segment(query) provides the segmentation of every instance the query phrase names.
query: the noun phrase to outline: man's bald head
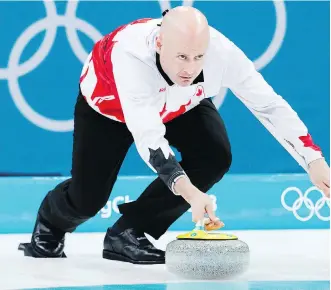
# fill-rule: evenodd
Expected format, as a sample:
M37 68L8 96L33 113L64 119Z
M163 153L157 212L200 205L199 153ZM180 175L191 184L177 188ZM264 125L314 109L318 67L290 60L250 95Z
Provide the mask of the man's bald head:
M161 66L173 82L183 86L190 85L197 75L201 72L203 63L203 57L208 47L209 41L209 28L207 19L200 11L192 7L180 6L172 9L164 16L157 41L157 51L160 55Z
M208 29L208 22L205 16L198 10L192 7L179 6L170 10L163 18L162 25L160 31L160 37L165 40L170 37L176 35L190 38L202 36Z

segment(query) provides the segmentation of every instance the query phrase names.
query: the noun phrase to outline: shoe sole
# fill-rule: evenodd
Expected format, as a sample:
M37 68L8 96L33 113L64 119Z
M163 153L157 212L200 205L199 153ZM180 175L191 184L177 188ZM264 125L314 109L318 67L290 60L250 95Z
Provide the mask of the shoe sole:
M118 261L131 263L134 264L146 265L159 264L165 264L165 260L149 261L141 261L133 260L127 257L117 253L112 252L105 250L103 250L103 258L105 259Z
M42 253L41 254L38 250L33 248L31 243L20 243L18 249L19 250L23 251L24 255L24 256L36 258L67 258L64 252L63 252L61 256L47 256Z

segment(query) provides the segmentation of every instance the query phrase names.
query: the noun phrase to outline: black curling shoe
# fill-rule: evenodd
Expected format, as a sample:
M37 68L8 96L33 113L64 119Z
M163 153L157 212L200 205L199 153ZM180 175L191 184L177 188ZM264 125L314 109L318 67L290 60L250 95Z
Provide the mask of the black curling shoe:
M104 243L103 258L113 260L132 263L133 264L143 264L147 265L154 264L165 264L165 252L154 247L152 243L148 240L144 234L139 233L132 228L126 229L122 231L118 232L114 231L110 228L109 228L104 239Z
M18 248L18 249L23 251L25 256L37 258L66 258L64 251L64 234L57 230L50 228L46 223L41 220L39 215L38 215L31 239L31 243L21 243Z

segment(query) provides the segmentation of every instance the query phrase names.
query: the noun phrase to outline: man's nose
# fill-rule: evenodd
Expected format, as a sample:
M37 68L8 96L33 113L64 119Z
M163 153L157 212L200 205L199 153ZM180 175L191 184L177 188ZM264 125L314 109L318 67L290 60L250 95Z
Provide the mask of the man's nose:
M189 63L185 66L185 67L183 71L184 76L192 76L196 70L196 66L198 66L193 62Z

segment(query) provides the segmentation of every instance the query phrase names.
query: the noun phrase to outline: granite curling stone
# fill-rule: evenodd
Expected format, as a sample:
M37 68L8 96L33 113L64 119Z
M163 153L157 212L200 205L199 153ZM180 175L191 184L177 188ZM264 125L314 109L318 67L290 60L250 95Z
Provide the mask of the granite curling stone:
M242 274L248 269L250 258L249 248L247 244L236 237L232 235L222 234L214 234L201 232L192 232L186 235L182 235L182 238L178 237L167 245L166 249L165 260L166 266L169 272L181 277L191 279L207 280L226 279L234 277Z

